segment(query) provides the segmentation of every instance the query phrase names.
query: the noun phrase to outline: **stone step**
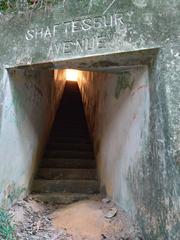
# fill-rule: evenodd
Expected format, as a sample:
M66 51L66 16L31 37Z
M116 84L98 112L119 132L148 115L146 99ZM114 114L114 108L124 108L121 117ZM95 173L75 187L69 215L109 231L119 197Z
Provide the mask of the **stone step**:
M59 143L53 142L55 143L51 142L53 143L49 143L46 147L47 150L51 149L56 150L78 150L82 151L81 150L90 152L92 151L93 153L93 149L91 144L85 143L79 144L81 143Z
M87 129L87 123L85 119L83 118L85 117L81 117L81 119L78 119L76 122L74 118L70 121L69 119L62 119L63 115L62 117L62 113L58 116L56 116L56 119L54 123L53 127L61 127L59 126L66 127L76 127L80 129L83 128L83 129Z
M79 168L84 169L84 168L88 169L92 168L96 168L96 163L94 159L79 159L73 158L69 159L57 158L44 158L42 162L41 163L41 167L46 168L75 168L75 169Z
M70 151L54 150L48 150L46 151L44 156L48 158L63 158L67 159L72 158L81 159L83 158L87 159L85 158L89 159L92 159L94 156L93 152L83 151Z
M74 132L80 132L89 133L89 131L87 125L85 127L85 124L81 123L80 122L80 126L78 126L74 124L70 125L66 125L66 126L60 123L56 124L54 124L51 130L53 132L57 130L63 132L69 131Z
M57 131L51 131L50 135L51 137L56 136L54 137L59 136L70 136L85 137L89 137L89 136L88 132L74 131L69 130L65 131L59 130L55 130Z
M67 134L65 133L74 135L78 134L82 135L82 134L86 136L89 136L89 134L88 130L77 129L74 127L65 129L67 128L64 128L63 130L61 126L60 128L52 129L51 132L52 135L57 133L60 134Z
M40 168L37 174L36 179L56 180L65 179L97 179L97 174L96 169L70 169L52 168Z
M89 194L98 193L99 191L99 185L97 180L43 180L35 179L32 186L32 192L35 193L46 193L59 192L68 193L84 193Z
M92 198L94 196L93 194L77 193L43 193L39 194L33 194L31 195L32 199L46 203L53 204L53 203L58 204L70 204L75 202Z
M90 138L85 137L73 136L75 137L71 136L52 136L54 137L50 137L48 143L79 143L77 144L86 143L90 143Z
M63 132L67 133L65 132L76 133L81 133L88 134L88 129L84 128L78 128L75 126L68 127L64 127L64 128L60 125L61 126L53 127L53 128L51 132L53 133L58 132L65 133Z

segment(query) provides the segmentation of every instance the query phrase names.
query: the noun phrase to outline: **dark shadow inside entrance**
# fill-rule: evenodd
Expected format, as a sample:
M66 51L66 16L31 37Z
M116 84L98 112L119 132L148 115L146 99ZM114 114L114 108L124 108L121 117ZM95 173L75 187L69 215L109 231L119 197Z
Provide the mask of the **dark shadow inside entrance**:
M32 189L34 198L49 202L54 201L62 204L84 199L90 197L94 193L99 193L99 188L97 178L95 158L93 151L93 147L89 133L85 115L81 96L77 81L66 81L62 97L49 137L48 142L46 146L44 155L42 160L35 180L34 180Z

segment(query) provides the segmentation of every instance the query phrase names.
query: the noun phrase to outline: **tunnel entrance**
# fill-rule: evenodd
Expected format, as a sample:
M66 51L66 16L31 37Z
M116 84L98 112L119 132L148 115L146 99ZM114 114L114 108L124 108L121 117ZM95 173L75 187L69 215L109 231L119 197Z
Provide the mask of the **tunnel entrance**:
M138 165L141 164L143 152L146 146L149 130L151 69L158 49L151 49L135 52L98 56L50 63L46 63L9 69L10 83L10 93L14 102L13 109L5 108L8 112L7 117L12 120L12 113L16 124L16 129L8 129L14 134L18 131L20 132L19 141L15 141L15 148L22 148L20 159L23 166L23 179L29 190L29 185L33 185L33 191L39 193L39 197L45 199L50 192L53 200L61 201L58 192L60 190L63 201L75 201L93 193L102 192L108 195L124 209L134 215L136 211L133 195L133 186L134 182L133 175ZM77 82L66 82L66 69L76 69L78 74ZM59 157L70 161L56 161Z
M33 196L34 198L49 202L54 201L61 204L69 203L91 197L91 194L99 192L99 188L97 178L95 158L86 120L81 97L78 85L76 81L66 81L63 94L53 125L46 147L44 156L41 162L40 168L38 171L36 178L33 183L32 191L37 194Z
M72 71L72 78L78 81L67 81L68 70L56 70L54 74L61 76L65 76L65 86L49 138L45 153L40 165L40 168L33 183L32 191L37 194L34 197L44 201L52 200L61 203L66 203L86 198L95 193L102 192L109 195L126 206L133 204L130 191L130 187L127 181L131 165L138 163L142 148L142 144L148 133L149 105L149 83L148 70L147 66L136 66L116 71L109 72L98 71L100 72L74 70L74 76ZM100 187L97 181L100 180Z

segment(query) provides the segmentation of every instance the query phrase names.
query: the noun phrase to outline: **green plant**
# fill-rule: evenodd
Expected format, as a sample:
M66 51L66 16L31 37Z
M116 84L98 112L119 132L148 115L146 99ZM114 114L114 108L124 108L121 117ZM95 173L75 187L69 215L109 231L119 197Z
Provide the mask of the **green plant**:
M6 11L8 8L8 4L7 0L0 0L0 11Z
M49 5L54 4L59 2L59 0L0 0L0 13L13 12L19 11L17 10L25 11L29 9L33 10L41 8ZM63 2L66 0L63 0L62 4Z
M12 215L7 212L6 210L0 208L0 239L3 240L14 240L16 239L15 234L15 226L11 223L12 219Z

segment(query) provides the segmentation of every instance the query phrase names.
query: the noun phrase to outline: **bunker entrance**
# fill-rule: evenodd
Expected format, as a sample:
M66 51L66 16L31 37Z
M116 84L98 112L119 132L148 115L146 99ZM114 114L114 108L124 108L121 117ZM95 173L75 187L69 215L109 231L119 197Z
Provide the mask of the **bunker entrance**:
M149 88L148 75L147 67L139 66L132 69L123 70L116 73L69 70L56 70L55 75L61 82L61 78L64 74L66 80L59 105L56 114L41 163L36 178L33 183L32 191L42 200L52 199L59 203L65 203L86 198L100 191L98 180L101 179L101 189L109 194L118 197L120 193L123 200L124 196L128 196L121 191L129 191L125 181L121 175L128 174L128 168L132 161L138 161L138 154L141 150L141 139L143 132L148 130ZM69 73L71 71L72 79L77 81L68 81ZM96 171L96 165L97 163L98 171Z
M51 201L61 203L68 203L86 198L95 193L102 192L110 196L122 207L127 211L133 211L133 199L129 183L130 171L138 163L142 150L143 143L147 138L148 130L150 102L149 97L149 72L150 64L156 54L156 50L147 50L149 51L134 52L127 54L116 54L85 58L73 60L35 65L29 67L25 66L17 69L9 70L12 80L11 89L14 94L19 96L15 111L20 122L19 129L26 128L22 135L25 153L29 150L27 175L32 186L31 188L35 198L45 201Z

